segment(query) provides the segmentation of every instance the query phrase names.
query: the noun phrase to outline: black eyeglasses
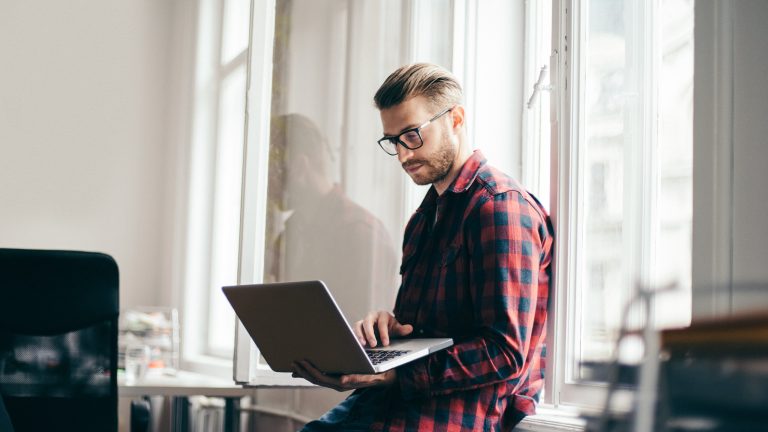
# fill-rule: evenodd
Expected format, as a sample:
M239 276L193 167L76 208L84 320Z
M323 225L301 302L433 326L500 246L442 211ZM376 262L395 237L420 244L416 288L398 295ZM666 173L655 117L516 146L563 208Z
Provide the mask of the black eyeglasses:
M434 121L440 117L451 111L455 107L451 107L442 111L430 119L419 126L406 130L395 136L385 136L377 141L379 146L388 154L392 156L397 155L397 145L399 144L408 149L415 150L423 146L423 140L420 131Z

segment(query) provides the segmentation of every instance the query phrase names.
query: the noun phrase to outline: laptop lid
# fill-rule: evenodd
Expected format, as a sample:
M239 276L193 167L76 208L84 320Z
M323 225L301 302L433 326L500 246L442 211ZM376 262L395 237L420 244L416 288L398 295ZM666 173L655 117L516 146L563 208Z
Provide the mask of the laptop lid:
M379 373L452 345L451 338L429 339L409 339L393 340L388 347L378 347L371 351L405 351L375 364L361 345L323 281L303 281L222 287L223 291L238 317L272 370L291 373L293 361L307 359L319 369L327 373Z

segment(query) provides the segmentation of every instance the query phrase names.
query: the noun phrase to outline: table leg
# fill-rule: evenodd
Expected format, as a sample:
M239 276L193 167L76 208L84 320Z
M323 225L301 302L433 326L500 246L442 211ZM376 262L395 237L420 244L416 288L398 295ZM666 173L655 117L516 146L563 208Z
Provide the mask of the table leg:
M240 428L240 397L225 397L224 422L224 432L239 432Z
M171 398L172 409L171 407L172 417L172 430L175 432L189 432L189 401L187 396L175 396Z

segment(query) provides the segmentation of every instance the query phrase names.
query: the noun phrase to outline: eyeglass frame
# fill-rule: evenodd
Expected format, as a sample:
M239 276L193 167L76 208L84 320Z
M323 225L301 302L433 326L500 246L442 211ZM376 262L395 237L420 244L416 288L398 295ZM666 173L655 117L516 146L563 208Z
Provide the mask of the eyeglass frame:
M424 144L424 140L421 134L421 130L442 116L456 108L456 104L440 112L419 126L407 129L396 135L389 136L385 135L376 142L384 152L391 156L397 156L397 145L399 144L410 150L415 150L422 147ZM412 147L406 144L400 137L411 132L416 132L421 144L417 146ZM394 144L394 153L390 153L384 146L383 142L389 142Z

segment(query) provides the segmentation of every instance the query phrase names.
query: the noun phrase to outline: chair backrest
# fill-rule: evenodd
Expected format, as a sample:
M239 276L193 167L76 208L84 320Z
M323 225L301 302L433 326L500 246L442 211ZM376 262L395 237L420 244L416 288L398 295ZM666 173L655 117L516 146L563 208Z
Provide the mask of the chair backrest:
M3 399L0 395L0 432L14 432L10 419L4 405Z
M0 249L0 393L16 432L51 430L62 431L117 431L117 326L119 311L118 268L114 260L106 254L83 252L38 250Z

